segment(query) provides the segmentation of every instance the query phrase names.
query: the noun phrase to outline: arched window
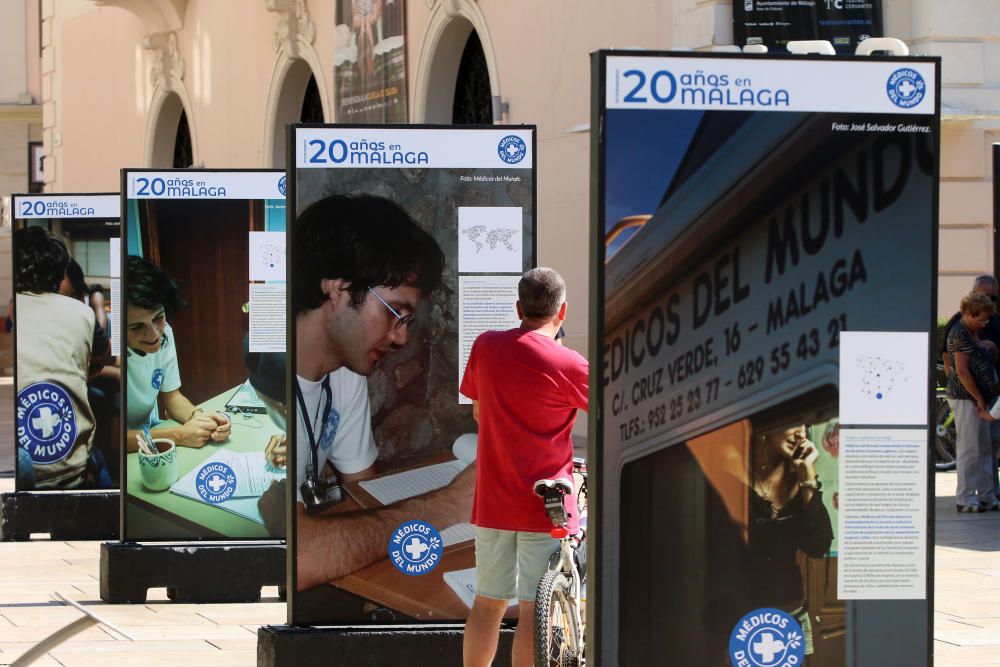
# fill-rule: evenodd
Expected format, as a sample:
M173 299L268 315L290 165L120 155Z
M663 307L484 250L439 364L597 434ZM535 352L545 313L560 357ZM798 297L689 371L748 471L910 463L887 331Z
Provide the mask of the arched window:
M150 132L148 136L149 148L148 166L155 168L180 168L192 166L194 161L193 138L184 106L179 95L173 92L165 93L156 106L149 128Z
M269 136L268 140L269 146L265 147L265 158L271 167L284 168L286 161L287 135L287 125L295 123L325 123L323 103L319 85L308 62L303 59L288 60L287 68L272 85L272 90L269 94L269 112L271 119L267 124Z
M324 123L324 118L322 104L318 87L314 75L310 75L304 94L302 102L299 120L304 123Z
M185 111L181 111L175 136L172 166L174 168L190 168L193 164L193 151L190 132Z
M491 87L486 59L481 43L476 31L472 30L466 42L461 58L456 78L452 117L453 124L493 124Z

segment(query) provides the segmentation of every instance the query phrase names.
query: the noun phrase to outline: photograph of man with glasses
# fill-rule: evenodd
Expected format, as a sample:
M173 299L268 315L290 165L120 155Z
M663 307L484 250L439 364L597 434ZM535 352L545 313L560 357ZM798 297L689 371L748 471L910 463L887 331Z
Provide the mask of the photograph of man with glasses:
M386 357L408 345L421 302L440 286L445 259L436 241L394 203L381 197L333 195L315 202L297 217L294 242L292 294L295 323L296 374L293 398L298 409L295 474L297 538L297 592L317 588L327 594L333 587L323 585L385 557L390 534L403 522L419 517L440 529L469 520L474 490L474 465L444 488L377 509L346 512L335 510L344 495L341 484L374 476L379 452L372 431L372 411L367 378ZM329 619L334 619L329 602L313 606ZM283 448L274 448L271 457L285 459ZM300 618L314 616L300 606ZM302 595L296 598L305 604L310 596Z

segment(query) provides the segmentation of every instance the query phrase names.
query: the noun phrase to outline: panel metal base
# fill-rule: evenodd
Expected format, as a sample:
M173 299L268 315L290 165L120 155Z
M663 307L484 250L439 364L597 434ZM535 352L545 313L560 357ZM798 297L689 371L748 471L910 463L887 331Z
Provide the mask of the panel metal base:
M28 541L31 534L48 533L52 540L102 540L117 539L119 532L119 517L120 495L119 490L107 491L52 491L48 492L26 491L2 494L2 521L0 525L0 541Z
M255 602L260 600L262 587L276 585L283 589L286 577L286 549L284 543L225 543L209 544L191 543L149 544L106 542L101 545L100 564L100 597L107 603L145 603L148 588L166 587L169 599L179 602L199 603L218 602Z
M301 665L321 664L330 667L354 667L361 664L367 667L425 667L429 665L462 665L463 625L455 624L426 624L418 625L372 627L355 626L304 628L284 625L260 627L258 631L257 667L297 667ZM495 664L510 664L514 630L506 622L501 629L499 645Z

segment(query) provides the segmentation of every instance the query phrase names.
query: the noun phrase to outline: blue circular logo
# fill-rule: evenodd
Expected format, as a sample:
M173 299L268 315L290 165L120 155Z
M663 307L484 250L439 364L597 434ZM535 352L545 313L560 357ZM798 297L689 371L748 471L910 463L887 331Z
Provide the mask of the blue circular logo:
M151 381L151 385L153 389L159 391L162 385L165 373L163 368L158 368L153 371Z
M222 462L213 462L202 467L198 472L196 478L196 489L200 497L207 502L214 504L222 503L229 499L235 494L237 486L237 478L232 468Z
M732 664L750 667L791 667L797 665L802 665L805 653L805 641L803 631L798 621L786 612L772 608L761 608L746 614L735 626L730 636L729 651Z
M907 109L915 106L921 102L926 92L926 84L921 74L912 68L902 68L893 72L890 76L887 83L887 94L889 98L896 106Z
M505 162L509 164L515 164L521 162L525 156L527 150L525 142L519 137L515 135L509 135L500 140L498 147L498 156Z
M281 195L284 196L286 195L286 176L282 175L278 182L278 189Z
M50 464L66 459L76 443L77 429L75 410L72 399L67 391L58 384L43 381L25 387L17 394L17 431L18 445L27 450L35 464Z
M400 525L390 537L388 552L391 562L402 573L412 576L422 575L431 571L440 563L443 552L443 544L439 532L429 523L418 520L411 520Z

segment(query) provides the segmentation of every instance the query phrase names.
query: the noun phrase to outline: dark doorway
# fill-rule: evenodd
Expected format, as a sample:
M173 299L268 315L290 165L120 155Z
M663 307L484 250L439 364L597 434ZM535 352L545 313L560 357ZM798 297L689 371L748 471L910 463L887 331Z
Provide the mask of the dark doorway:
M172 163L172 168L190 168L193 164L193 152L190 132L188 123L186 117L186 112L182 111L179 119L174 146L174 151Z
M311 75L307 84L303 99L300 115L300 121L304 123L323 123L324 119L322 103L315 77Z
M183 298L188 304L169 321L174 332L183 393L197 405L235 387L247 378L240 345L248 327L247 317L241 308L246 301L249 278L249 232L264 230L264 203L260 200L140 200L140 225L141 243L147 258L180 283ZM192 252L192 240L197 239L198 253Z
M476 31L472 30L463 51L456 79L452 118L452 124L493 124L492 103L492 94L486 58Z

